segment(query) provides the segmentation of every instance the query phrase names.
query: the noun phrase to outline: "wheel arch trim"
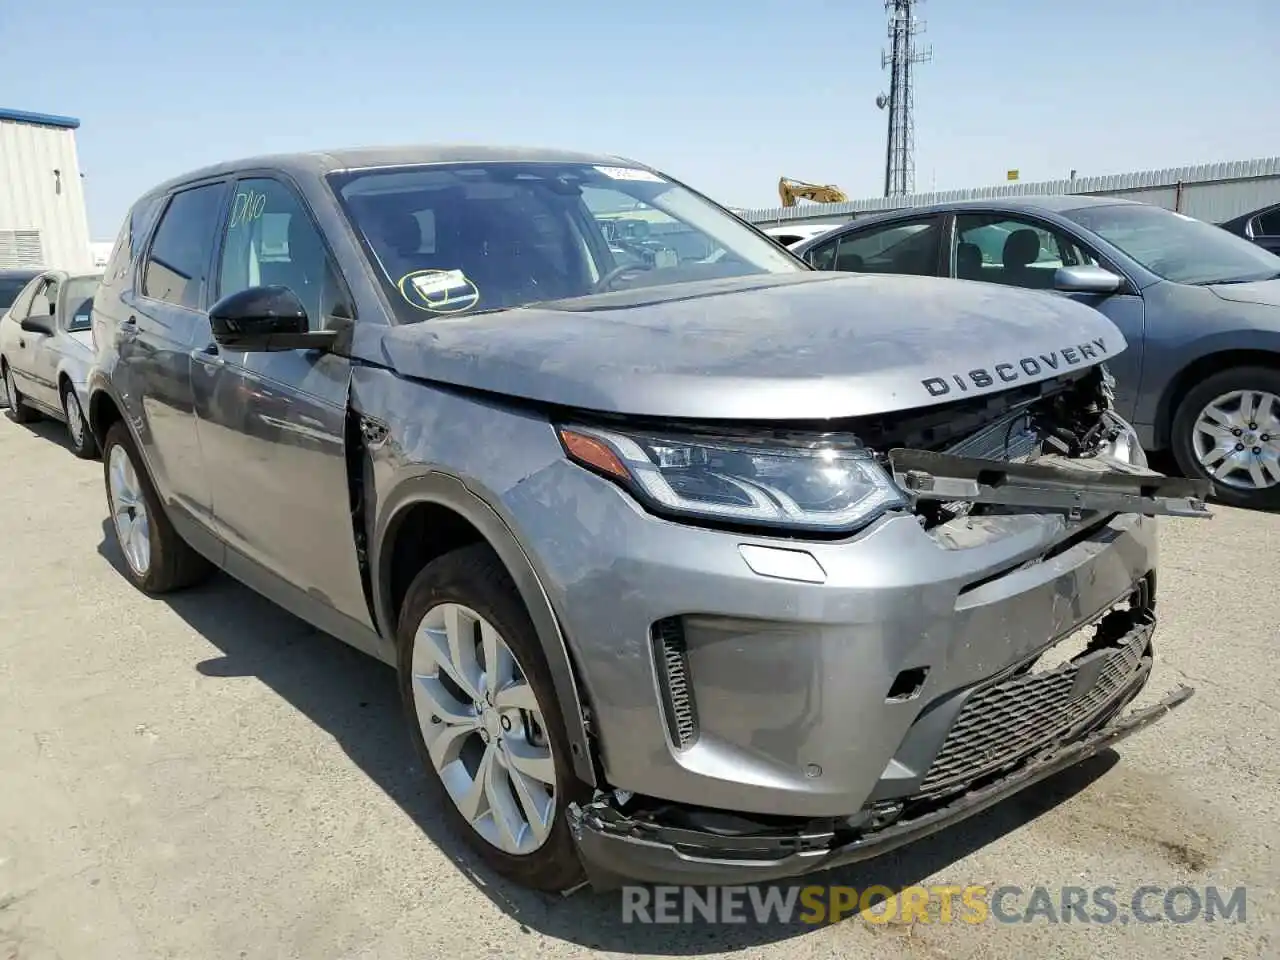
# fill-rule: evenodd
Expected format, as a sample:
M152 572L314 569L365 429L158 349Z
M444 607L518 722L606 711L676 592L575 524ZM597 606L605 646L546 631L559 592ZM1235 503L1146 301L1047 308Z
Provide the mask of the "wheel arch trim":
M494 508L457 477L441 472L432 472L402 480L380 506L372 535L370 564L376 617L383 636L396 637L397 621L391 606L391 568L395 549L389 549L410 509L426 503L452 510L475 527L498 556L512 578L531 619L550 672L565 723L575 775L593 787L597 781L584 705L564 634L548 594L529 557L508 524Z

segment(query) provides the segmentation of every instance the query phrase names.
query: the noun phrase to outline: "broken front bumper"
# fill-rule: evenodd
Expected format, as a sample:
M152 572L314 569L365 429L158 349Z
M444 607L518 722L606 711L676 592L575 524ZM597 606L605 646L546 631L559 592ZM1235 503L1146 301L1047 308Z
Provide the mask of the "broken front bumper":
M694 885L746 884L774 881L838 867L875 857L934 833L978 813L1024 789L1086 759L1155 722L1191 697L1194 689L1182 686L1154 705L1112 718L1075 740L1046 748L1013 768L955 796L905 809L889 824L851 831L824 821L790 830L735 834L693 829L625 816L610 799L602 798L584 806L572 805L569 810L570 825L591 882L596 889L609 889L629 881ZM1150 673L1150 658L1115 701L1121 708L1143 687Z

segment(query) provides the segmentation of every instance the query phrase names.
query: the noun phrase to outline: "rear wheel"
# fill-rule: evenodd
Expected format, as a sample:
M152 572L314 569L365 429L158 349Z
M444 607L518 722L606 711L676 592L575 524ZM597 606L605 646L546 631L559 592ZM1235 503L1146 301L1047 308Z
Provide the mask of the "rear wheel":
M1263 367L1238 367L1212 375L1188 391L1177 408L1172 426L1172 447L1179 466L1186 475L1211 480L1217 500L1231 506L1268 509L1280 508L1280 371Z
M18 389L11 369L6 362L3 366L3 384L10 417L16 422L27 423L39 419L39 413L27 404L24 397Z
M206 578L214 568L180 537L170 523L152 483L136 452L131 435L123 421L118 421L108 430L103 447L104 477L112 527L125 562L125 573L134 586L147 593L157 595L192 585Z
M92 459L97 453L97 444L89 428L75 389L69 384L63 387L62 402L72 449L76 456L83 459Z
M570 801L586 799L587 789L573 774L561 711L533 625L505 568L487 544L461 548L428 564L411 583L402 610L398 633L400 685L413 740L452 826L493 870L518 884L546 891L561 891L577 885L584 876L564 813Z

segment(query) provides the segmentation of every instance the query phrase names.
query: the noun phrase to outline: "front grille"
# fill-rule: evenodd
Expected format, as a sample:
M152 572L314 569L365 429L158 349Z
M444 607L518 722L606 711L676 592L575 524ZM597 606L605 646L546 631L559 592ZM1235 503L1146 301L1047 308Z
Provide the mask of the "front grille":
M1013 764L1040 749L1051 746L1100 718L1134 679L1149 644L1154 624L1149 616L1143 616L1113 642L1100 649L1092 648L1054 669L1039 673L1021 672L974 691L967 700L921 784L918 794L924 796L941 794ZM1096 629L1104 632L1110 624L1105 619ZM1133 614L1126 612L1111 615L1133 619ZM1086 682L1096 669L1096 680Z

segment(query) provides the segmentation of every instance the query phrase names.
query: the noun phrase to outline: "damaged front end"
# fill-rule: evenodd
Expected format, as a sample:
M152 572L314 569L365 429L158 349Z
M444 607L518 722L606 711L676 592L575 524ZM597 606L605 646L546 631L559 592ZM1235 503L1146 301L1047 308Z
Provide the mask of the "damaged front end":
M870 858L949 826L1144 729L1187 700L1194 691L1182 686L1149 706L1131 709L1152 673L1156 573L1148 566L1129 568L1110 551L1137 526L1151 536L1149 516L1207 517L1206 485L1151 472L1133 429L1111 410L1110 380L1104 368L1097 368L1002 394L841 424L892 475L920 529L950 561L1036 529L1035 547L988 570L975 567L955 582L954 633L937 647L934 676L968 658L966 679L927 686L930 666L892 660L920 638L896 633L889 618L870 634L885 637L882 660L893 663L894 682L880 695L888 727L898 704L914 712L875 756L874 773L843 816L782 816L671 802L632 791L600 790L591 801L569 807L569 821L592 884L605 889L629 880L699 884L748 883L781 879ZM677 693L693 719L674 742L676 751L697 751L698 666L715 662L715 636L702 653L665 647L679 671L680 690L662 688L668 701ZM991 638L1019 634L1039 637L1019 652L978 668L996 647ZM798 634L838 652L842 627L837 623L824 632ZM760 656L767 625L740 648L741 659ZM835 758L859 733L830 730ZM1056 628L1029 628L1022 614L1031 609ZM1101 599L1082 595L1104 577L1114 584ZM850 547L836 541L814 551L820 561ZM804 653L826 668L840 655ZM703 680L722 699L723 680ZM741 742L760 743L751 730L742 730ZM868 700L866 716L881 707Z

